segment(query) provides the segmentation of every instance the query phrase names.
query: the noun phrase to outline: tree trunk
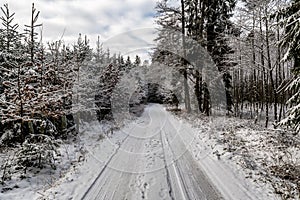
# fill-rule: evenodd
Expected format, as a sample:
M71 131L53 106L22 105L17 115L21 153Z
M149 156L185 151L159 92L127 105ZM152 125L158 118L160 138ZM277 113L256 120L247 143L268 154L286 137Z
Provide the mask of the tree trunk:
M187 57L186 50L185 31L185 12L184 7L185 9L184 0L181 0L182 18L181 16L182 30L182 38L183 54L184 58L182 59L183 61L183 65L184 69L183 72L184 80L184 84L185 102L185 107L188 113L191 112L190 98L189 91L188 80L187 67L187 63L186 59Z
M270 103L273 103L273 100L274 100L274 120L277 121L277 97L276 90L273 77L273 72L271 60L270 49L269 29L269 23L268 18L266 18L265 22L266 34L266 42L267 54L268 68L269 72L269 76L271 87L271 91L269 91L269 97ZM265 8L265 15L267 16L267 8ZM272 99L272 95L274 98L275 99ZM267 127L267 124L266 125Z

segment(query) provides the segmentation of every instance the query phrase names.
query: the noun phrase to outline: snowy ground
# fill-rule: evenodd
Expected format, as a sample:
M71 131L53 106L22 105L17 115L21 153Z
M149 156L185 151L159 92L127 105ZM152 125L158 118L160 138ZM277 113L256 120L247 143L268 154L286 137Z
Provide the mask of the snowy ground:
M160 106L154 105L148 107L142 117L127 126L121 130L114 133L112 137L102 140L96 148L91 149L87 147L89 153L86 162L76 170L78 175L69 174L70 177L66 179L60 184L52 188L44 193L44 198L51 199L66 199L70 198L77 199L202 199L207 196L210 199L221 199L221 195L203 172L199 168L186 147L190 143L192 138L181 139L178 134L181 127L176 127L171 123L181 124ZM72 182L66 181L72 179Z
M293 135L293 133L286 130L269 128L265 128L263 123L255 125L253 120L244 120L236 118L213 117L209 118L197 115L188 115L185 113L179 113L176 117L193 124L193 128L197 129L202 141L209 144L211 151L219 161L230 168L245 177L257 187L274 194L272 199L300 199L299 193L300 191L300 141L299 135ZM207 131L202 131L205 126ZM259 192L256 195L261 196Z
M293 161L295 166L299 160L299 145L293 140L289 141L281 141L289 147L283 150L278 143L282 131L276 130L264 130L258 126L252 125L248 121L220 118L210 118L193 115L180 114L180 116L175 116L168 112L161 105L149 105L142 116L118 131L112 131L109 126L105 126L94 123L90 124L84 129L79 141L75 146L70 144L63 145L66 151L56 173L51 175L43 174L22 181L23 186L0 194L0 199L122 199L240 199L259 199L263 200L274 199L280 199L280 195L274 195L274 188L278 188L282 193L286 192L280 184L288 185L278 175L275 166L285 166L275 162L273 156L278 157L282 152L282 159L286 162ZM292 159L286 158L286 150L291 151ZM62 167L66 167L69 171L63 171Z
M63 175L67 171L72 167L77 165L78 161L83 155L80 149L80 143L65 143L61 145L59 150L62 155L57 155L56 160L56 170L47 165L44 169L34 168L29 168L26 173L22 170L15 170L15 158L16 152L20 148L2 149L2 153L0 153L1 173L1 177L7 177L3 184L0 185L0 199L10 200L11 199L37 199L39 195L39 191L45 188L49 188L53 186Z

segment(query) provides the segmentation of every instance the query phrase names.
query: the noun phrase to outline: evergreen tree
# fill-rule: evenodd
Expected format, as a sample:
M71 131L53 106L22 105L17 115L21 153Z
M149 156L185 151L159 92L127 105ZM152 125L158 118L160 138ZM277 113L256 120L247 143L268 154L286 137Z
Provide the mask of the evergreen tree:
M30 25L25 25L25 34L27 35L26 40L27 45L28 49L28 52L30 56L30 60L32 64L33 64L35 60L34 59L35 54L38 50L39 46L39 44L37 41L37 37L38 33L36 32L36 28L42 26L42 24L37 24L38 16L39 18L40 11L37 11L34 5L34 3L32 3L31 18L31 20Z
M136 55L134 63L134 66L140 66L141 62L141 58L137 55Z
M189 88L188 82L189 76L187 69L189 67L189 63L186 61L187 57L186 30L186 18L185 18L188 14L185 10L186 1L180 1L180 7L175 7L169 4L170 1L164 0L157 3L156 9L159 16L157 22L161 28L156 39L158 43L156 50L152 56L152 60L156 62L162 63L174 69L179 71L182 75L183 81L178 84L177 89L182 92L184 97L185 107L188 112L191 111Z
M112 117L111 108L111 100L112 94L117 83L119 78L119 70L117 66L112 64L107 65L104 70L99 79L99 81L97 93L95 96L95 104L98 106L97 115L98 120L103 120L106 118L110 118Z
M130 57L131 56L128 56L125 63L126 69L130 69L132 64Z
M3 16L0 17L2 24L4 27L1 31L0 47L4 52L8 53L12 53L12 50L16 48L16 47L20 45L20 35L17 30L19 26L18 24L14 24L14 17L15 13L10 13L10 11L8 5L9 4L4 4L4 5L1 9Z
M228 43L228 36L231 32L232 28L232 24L230 21L230 17L232 17L232 13L235 6L236 2L235 0L225 0L227 1L219 0L213 0L208 2L208 10L206 15L207 21L206 31L207 37L207 48L217 66L219 71L223 73L223 79L225 87L226 92L227 110L232 112L233 101L232 96L232 77L230 73L230 67L236 65L229 58L230 54L234 53L230 47Z
M294 64L292 71L294 73L294 77L292 81L289 85L287 89L295 92L294 93L293 96L288 100L288 104L292 107L287 111L288 115L281 123L292 127L296 130L297 133L300 133L300 0L293 0L291 5L287 8L279 12L279 16L284 19L285 30L285 34L283 39L281 42L281 46L287 49L286 55L285 55L284 59L289 60L293 60Z
M97 63L99 63L103 64L104 60L103 44L100 42L100 37L99 35L96 43L96 52L94 56L96 60Z
M125 65L124 58L123 56L119 54L118 58L118 62L121 66Z

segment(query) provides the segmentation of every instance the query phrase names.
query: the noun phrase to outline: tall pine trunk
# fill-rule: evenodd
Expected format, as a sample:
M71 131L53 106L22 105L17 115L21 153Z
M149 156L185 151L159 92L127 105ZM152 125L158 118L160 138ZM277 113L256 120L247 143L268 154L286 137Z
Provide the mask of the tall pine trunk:
M184 69L183 72L184 80L184 84L185 102L185 107L188 113L191 112L190 97L189 92L188 79L187 68L187 64L186 57L187 59L186 49L185 32L185 12L184 8L185 8L184 0L181 0L181 4L182 14L181 20L182 26L182 38L183 54L184 58L182 59L183 61L183 65Z

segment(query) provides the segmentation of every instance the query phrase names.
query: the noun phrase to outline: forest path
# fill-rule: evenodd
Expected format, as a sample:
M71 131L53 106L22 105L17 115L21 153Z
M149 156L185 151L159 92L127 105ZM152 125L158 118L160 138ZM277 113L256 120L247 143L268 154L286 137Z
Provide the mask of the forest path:
M122 140L117 144L115 150L96 176L94 181L83 195L82 199L94 200L132 199L136 200L143 199L156 199L187 200L191 199L212 200L223 199L220 193L202 170L200 165L194 159L188 149L193 140L193 134L187 129L181 126L181 122L170 114L160 105L153 104L148 106L143 114L134 125L126 127L120 131L125 135Z

